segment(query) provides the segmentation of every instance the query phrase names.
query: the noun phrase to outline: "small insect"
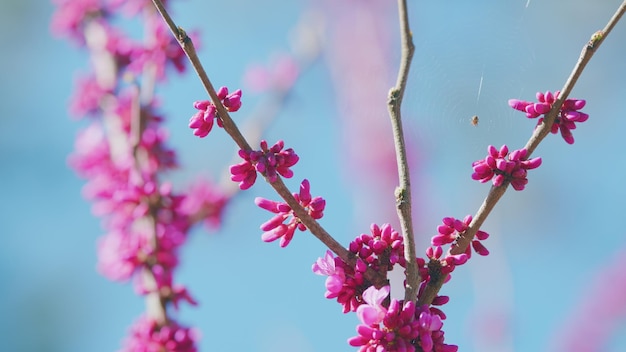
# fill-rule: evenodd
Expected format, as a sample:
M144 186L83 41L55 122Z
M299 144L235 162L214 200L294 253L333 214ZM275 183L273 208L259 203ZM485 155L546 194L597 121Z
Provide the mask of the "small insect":
M479 117L477 115L473 115L475 116L472 116L470 121L473 126L477 126L479 122Z

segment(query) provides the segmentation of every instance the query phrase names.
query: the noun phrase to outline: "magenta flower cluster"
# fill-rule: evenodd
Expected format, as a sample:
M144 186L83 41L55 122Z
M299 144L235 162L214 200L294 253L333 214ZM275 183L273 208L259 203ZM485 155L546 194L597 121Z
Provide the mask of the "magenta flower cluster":
M350 243L349 251L357 256L356 264L352 267L338 257L334 257L329 250L323 258L319 258L312 268L314 273L327 276L326 285L326 298L331 299L336 298L338 303L342 304L344 313L355 311L363 302L361 294L372 285L363 275L369 267L385 276L397 264L405 268L406 262L404 255L404 246L402 236L388 224L384 224L380 227L372 223L371 234L362 234Z
M349 339L349 345L360 347L360 351L457 351L457 346L444 344L444 333L441 329L446 315L437 307L446 304L450 299L446 296L436 296L432 302L432 306L416 306L414 303L388 299L389 285L378 289L365 278L365 273L370 269L385 276L397 264L406 269L403 237L388 224L379 227L373 223L370 234L362 234L350 243L349 251L357 257L356 265L351 266L328 251L324 257L318 259L312 268L315 274L327 276L325 298L334 299L343 306L343 312L356 312L362 324L357 327L358 336ZM478 231L469 248L462 254L451 254L451 250L456 246L456 241L469 227L473 217L469 215L462 220L446 217L438 228L438 234L432 238L432 247L427 248L426 255L430 260L439 262L440 272L435 275L445 275L445 283L451 279L450 274L457 265L465 264L471 256L471 249L482 255L488 255L488 251L481 242L490 236L484 231ZM431 280L431 272L424 258L417 258L421 281L418 293L418 300ZM442 245L451 245L447 255L443 255Z
M197 352L195 344L199 337L199 333L193 329L183 327L172 321L161 327L156 320L143 316L136 321L130 329L130 335L124 342L123 347L119 352L152 352L161 351L184 352Z
M276 215L266 222L261 225L261 230L265 231L262 236L262 240L266 242L272 242L280 238L280 247L286 247L293 238L296 228L301 231L305 231L306 227L295 214L292 209L287 203L269 200L261 197L256 197L255 203L262 208L276 214ZM323 217L323 213L326 203L322 197L312 197L310 191L310 185L309 181L305 179L301 184L299 193L294 193L293 196L312 218L317 220ZM288 218L289 220L286 224L284 223Z
M555 134L560 130L563 139L569 144L574 144L574 139L571 130L576 129L576 122L582 123L588 119L589 115L580 111L586 104L586 100L574 99L566 99L563 103L551 129L551 133ZM553 95L549 90L545 93L539 92L536 95L538 102L536 103L514 99L510 99L508 103L513 108L520 111L525 112L528 118L536 118L549 112L561 93L557 90ZM542 123L544 118L538 119L538 125Z
M195 135L201 138L206 137L212 129L214 125L214 121L217 120L217 124L219 127L223 127L222 121L218 116L216 107L210 100L205 100L203 101L196 101L193 106L199 111L190 118L189 127L193 129ZM226 109L230 112L235 112L242 106L241 99L242 91L238 89L234 93L228 94L228 87L221 87L217 93L219 99Z
M290 168L298 162L299 158L297 154L290 148L283 150L284 146L284 141L280 140L271 147L268 147L267 141L263 140L260 143L261 150L239 150L239 155L245 161L230 167L231 176L231 180L238 182L240 189L244 190L248 189L255 183L257 176L257 170L271 182L275 182L277 178L278 174L286 178L292 178L293 172Z
M437 229L438 234L431 238L431 247L427 248L426 253L426 257L431 261L438 262L440 267L439 271L435 276L445 275L444 283L447 283L451 278L451 274L457 266L465 264L471 257L472 249L480 255L485 256L490 253L481 241L488 238L489 234L481 230L478 230L471 242L471 246L468 246L463 253L457 254L452 254L451 251L458 246L456 241L467 231L472 220L472 216L468 215L462 220L451 217L446 217L442 219L442 225L439 225ZM428 284L432 279L432 273L426 260L422 258L417 258L421 282L417 297L421 297ZM435 306L440 306L446 304L450 299L446 296L436 296L432 303ZM438 307L429 307L430 311L439 315L443 320L447 317ZM445 254L442 246L451 245Z
M385 286L379 289L371 286L362 295L364 303L358 307L356 313L362 324L357 326L358 336L350 338L348 341L351 346L358 347L361 352L379 351L412 352L420 351L427 352L458 352L458 346L444 344L444 333L441 329L443 325L442 318L436 313L431 312L426 306L417 306L411 301L404 303L393 298L389 304L385 304L390 292L389 286Z
M518 191L523 190L528 182L527 175L527 171L541 166L542 158L534 158L529 160L525 160L527 153L526 149L515 150L509 154L508 146L504 145L498 150L493 145L488 145L488 155L482 160L475 161L472 165L474 172L472 175L472 179L480 181L482 183L492 180L493 185L497 187L500 186L506 182L510 182L513 188Z
M169 307L177 309L182 302L197 305L186 286L176 283L174 274L179 262L178 250L186 241L188 233L193 225L200 222L218 226L228 199L220 190L209 182L198 181L189 192L176 192L169 183L161 180L162 174L177 166L176 155L166 144L169 135L163 126L164 118L157 113L157 100L152 89L135 82L164 81L167 67L183 72L187 62L184 53L152 6L149 0L56 0L57 10L53 16L52 31L71 40L89 52L95 64L92 72L79 78L70 107L72 114L92 117L89 126L78 136L74 151L68 162L88 182L83 190L85 197L94 202L93 213L102 218L106 233L98 242L98 271L115 282L133 279L137 294L158 297L162 311L150 311L133 326L124 346L123 351L170 351L193 352L198 336L189 329L181 326L168 316ZM130 16L142 11L145 42L135 41L119 27L113 15L122 11ZM234 110L240 106L240 92L229 95L225 92L224 103ZM159 322L147 316L160 316Z
M463 233L468 229L472 219L472 215L468 215L462 220L456 219L452 217L445 217L442 221L443 224L437 227L438 234L432 237L431 242L432 245L439 249L435 249L429 248L426 255L431 258L435 257L438 258L441 256L441 246L454 243L462 233ZM473 250L480 255L485 256L490 253L480 241L488 238L490 236L485 232L480 230L476 233L474 241L473 239L471 243ZM465 253L468 260L471 256L471 248L468 247ZM457 257L453 260L455 265L459 264L459 259L463 264L465 260Z

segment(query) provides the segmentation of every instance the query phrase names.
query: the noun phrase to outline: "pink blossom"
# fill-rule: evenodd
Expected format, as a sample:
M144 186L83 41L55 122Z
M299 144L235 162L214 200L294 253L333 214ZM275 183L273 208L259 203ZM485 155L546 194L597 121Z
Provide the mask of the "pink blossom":
M202 221L210 228L218 228L221 223L224 210L229 200L228 196L221 191L218 186L204 180L198 180L191 185L189 189L184 195L179 207L178 211L188 217L191 222Z
M269 182L275 182L279 174L287 179L293 177L293 171L289 168L298 162L299 158L292 148L283 150L284 146L284 142L280 140L268 149L267 141L263 140L260 142L261 150L254 150L248 151L240 150L238 155L244 159L242 163L230 166L231 180L238 182L240 189L244 190L250 188L254 183L256 179L256 171L268 178Z
M267 242L271 242L281 238L280 246L285 247L289 244L294 235L296 228L302 231L306 230L306 227L295 214L291 208L287 203L272 201L257 196L255 203L260 207L276 214L273 218L261 225L261 230L266 231L262 236L263 241ZM293 196L306 211L316 220L322 218L325 205L325 200L321 197L311 197L309 180L304 179L301 184L299 194L294 192ZM284 221L291 217L291 218L285 225Z
M499 150L490 144L488 150L488 154L485 159L476 161L472 165L474 172L472 175L472 179L480 181L482 183L492 180L493 185L497 187L500 186L506 182L510 182L512 187L518 191L523 190L528 182L527 177L527 170L533 169L539 167L542 161L540 157L526 160L527 150L523 149L516 150L509 154L507 145L504 145Z
M211 101L206 100L194 102L194 108L199 110L196 114L191 117L189 124L190 128L194 129L194 135L195 135L201 138L207 136L212 129L214 124L214 120L216 120L219 127L223 127L222 120L218 117L216 106ZM221 102L228 111L233 112L237 111L242 106L241 97L242 93L241 90L237 90L229 95L227 87L222 87L218 90L217 95Z
M326 297L330 299L337 298L338 303L342 304L344 313L357 310L364 301L362 293L372 285L364 278L364 274L369 268L382 274L392 270L396 263L405 268L406 262L403 255L404 249L402 236L388 224L379 225L371 224L371 234L362 234L350 243L348 250L357 256L356 264L352 267L345 263L340 257L333 258L331 253L327 252L325 259L319 258L313 269L316 274L329 276L326 282Z
M394 264L399 264L404 267L406 262L404 256L404 246L402 236L392 228L390 224L384 224L380 227L373 223L370 228L372 234L361 234L350 243L349 250L359 256L367 264L377 271L381 268L386 271L392 270Z
M342 290L346 279L345 273L342 267L336 265L337 258L335 258L330 250L328 249L324 258L320 258L313 264L312 269L315 274L328 276L325 283L327 291L326 292L325 297L330 299L338 297Z
M431 242L434 247L429 247L426 252L427 256L432 259L439 259L443 252L440 246L453 243L468 229L472 219L472 215L468 215L462 220L456 219L451 217L447 217L442 219L443 225L438 226L437 230L439 234L432 237ZM478 241L487 239L490 235L482 230L478 230L475 235L474 239L472 241L472 245L478 254L483 255L488 255L488 250ZM464 264L471 255L471 251L463 255L447 255L445 260L450 265L459 265Z
M368 301L357 308L357 314L362 323L357 328L358 335L347 340L351 346L360 347L359 351L365 352L374 351L394 351L413 352L418 351L428 352L437 351L454 352L458 350L457 346L444 344L443 324L440 316L433 312L426 306L416 307L413 302L404 303L395 299L391 300L390 304L386 308L383 302L389 293L389 287L385 286L379 290L372 287L364 292L363 297L368 297Z
M446 275L445 282L449 281L451 277L450 274L454 270L456 266L465 264L472 255L472 247L477 254L485 256L490 253L480 241L487 239L489 234L481 230L477 231L469 246L465 249L464 253L452 255L451 250L457 246L456 240L468 229L472 219L472 215L468 215L462 220L456 219L452 217L447 217L442 220L443 224L437 227L438 234L432 237L431 241L432 247L426 248L426 256L432 261L439 261L441 265L441 274ZM418 296L419 297L430 279L430 273L427 267L424 259L418 258L418 263L420 275L422 282ZM433 302L435 305L447 303L447 298L436 298L437 304ZM451 244L450 248L445 255L441 246Z
M65 36L81 44L85 43L82 31L85 19L101 16L105 7L104 0L52 0L56 6L56 10L52 16L51 27L52 33L60 37Z
M384 300L389 296L390 290L390 286L387 285L377 290L374 286L371 286L363 292L362 296L365 303L357 308L356 315L364 324L369 325L381 323L387 312L387 309L382 305Z
M79 132L74 144L74 152L68 158L67 162L81 177L90 178L95 177L100 174L102 170L108 170L114 167L111 157L109 144L102 126L100 122L93 122L87 127Z
M120 73L124 72L133 61L139 52L143 49L142 44L131 39L122 32L111 27L104 23L102 27L106 32L106 40L105 47L108 53L112 55L115 62Z
M76 88L74 94L70 102L70 113L77 117L82 117L86 115L95 115L100 113L101 106L100 105L102 100L106 95L111 93L111 90L102 88L93 75L77 77L75 84Z
M148 26L150 32L151 40L146 46L138 47L133 52L132 62L129 67L130 71L138 75L142 74L145 69L148 68L155 71L157 80L164 80L166 66L170 64L175 68L177 72L183 73L186 67L188 60L184 52L177 41L172 35L162 20L155 18L152 26Z
M232 93L228 94L228 87L221 87L217 92L218 97L226 109L230 112L234 112L238 111L242 104L241 101L242 91L239 89Z
M363 274L368 267L361 259L357 259L357 263L354 268L349 266L338 257L333 257L332 252L327 251L324 258L319 258L312 268L315 273L319 275L327 275L328 277L325 283L326 289L325 297L329 299L336 298L338 303L342 304L344 313L352 311L356 311L363 301L361 294L367 287L371 286L364 278Z
M153 352L160 351L183 352L197 352L195 344L199 338L199 334L196 330L184 327L179 325L174 321L170 319L164 326L160 326L155 320L145 316L141 316L130 328L130 334L124 342L120 352Z
M555 134L560 130L563 139L569 144L574 144L574 139L571 130L576 128L575 122L585 122L590 116L577 110L583 109L587 101L578 99L566 99L563 103L551 129L551 133ZM559 97L560 92L556 91L553 95L549 90L545 94L539 91L536 95L538 103L534 103L511 98L508 103L513 108L520 111L525 112L528 118L535 118L546 114L551 110L553 105ZM541 117L538 121L537 125L541 124L545 118Z
M193 106L199 111L190 118L189 125L190 128L194 129L194 135L202 138L208 135L212 129L216 118L216 107L210 101L206 100L204 101L196 101ZM221 119L217 119L217 124L219 127L223 127Z
M113 231L99 239L98 244L98 262L97 267L99 272L104 276L113 281L126 281L132 276L141 265L141 260L138 255L142 246L139 239L130 237L119 231Z

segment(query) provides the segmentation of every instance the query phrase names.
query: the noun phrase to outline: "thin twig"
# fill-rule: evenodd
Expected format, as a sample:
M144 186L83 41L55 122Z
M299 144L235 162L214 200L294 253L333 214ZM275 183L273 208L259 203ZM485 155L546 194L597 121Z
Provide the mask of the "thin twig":
M528 151L527 156L528 159L532 153L543 139L548 135L562 104L567 98L590 59L626 11L626 0L620 6L602 31L599 31L593 34L590 40L583 48L580 56L575 66L561 91L559 97L555 102L551 110L545 117L543 123L536 128L525 147ZM459 238L451 250L451 254L459 254L464 253L467 248L493 208L505 192L511 182L506 182L497 187L493 186L474 217L468 228ZM418 303L421 304L430 304L437 294L443 284L444 277L439 276L437 280L431 280L424 291Z
M414 50L414 46L409 23L406 0L398 0L401 43L402 47L400 65L396 85L389 91L388 106L394 138L398 171L399 185L395 190L396 204L404 241L404 255L406 262L406 273L405 302L415 301L419 286L420 279L416 261L416 253L412 222L411 199L411 191L409 169L406 153L406 147L402 125L401 107Z
M157 9L164 19L172 33L191 62L205 89L216 108L218 117L222 120L224 129L241 149L248 151L252 149L247 141L238 128L221 102L198 57L192 41L183 29L175 24L160 0L152 0ZM266 177L265 179L286 202L291 208L299 219L311 232L316 237L345 262L350 265L356 264L356 257L340 244L314 219L309 214L299 203L278 176L276 181L272 182ZM382 277L372 269L368 269L364 276L377 287L379 287L387 283L385 278Z

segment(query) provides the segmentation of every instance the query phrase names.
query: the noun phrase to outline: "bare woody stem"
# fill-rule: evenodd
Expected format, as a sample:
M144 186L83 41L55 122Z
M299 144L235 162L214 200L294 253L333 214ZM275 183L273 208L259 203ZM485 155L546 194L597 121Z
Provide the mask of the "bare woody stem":
M414 46L409 23L406 0L398 0L401 43L401 60L396 85L390 89L388 100L388 108L391 120L395 146L399 180L399 185L395 191L396 205L404 242L404 255L406 262L406 277L405 302L415 301L417 294L420 280L416 262L416 253L412 222L410 177L403 131L401 113L401 107L414 50Z
M224 129L241 149L247 151L253 150L236 125L230 116L227 110L222 104L199 59L192 41L183 29L177 26L170 16L160 0L151 0L167 24L170 30L191 62L212 102L216 107L218 117L222 120ZM314 219L307 212L292 195L292 194L279 177L272 183L266 176L266 180L287 203L291 208L300 220L311 232L316 237L345 262L350 265L355 265L357 258L339 243ZM385 285L387 280L371 269L364 274L368 280L378 287Z
M603 30L594 33L589 41L583 48L579 58L576 64L549 113L545 115L543 123L536 128L530 138L525 147L528 151L527 156L528 159L532 153L543 139L548 135L559 111L563 103L568 97L585 67L599 47L626 11L626 1L624 1L609 21ZM452 254L461 254L465 251L488 216L491 211L505 192L511 182L507 182L497 187L492 187L466 231L459 238L451 251ZM418 304L430 304L437 294L443 284L445 276L441 275L435 275L436 279L430 281L424 292L420 298Z

